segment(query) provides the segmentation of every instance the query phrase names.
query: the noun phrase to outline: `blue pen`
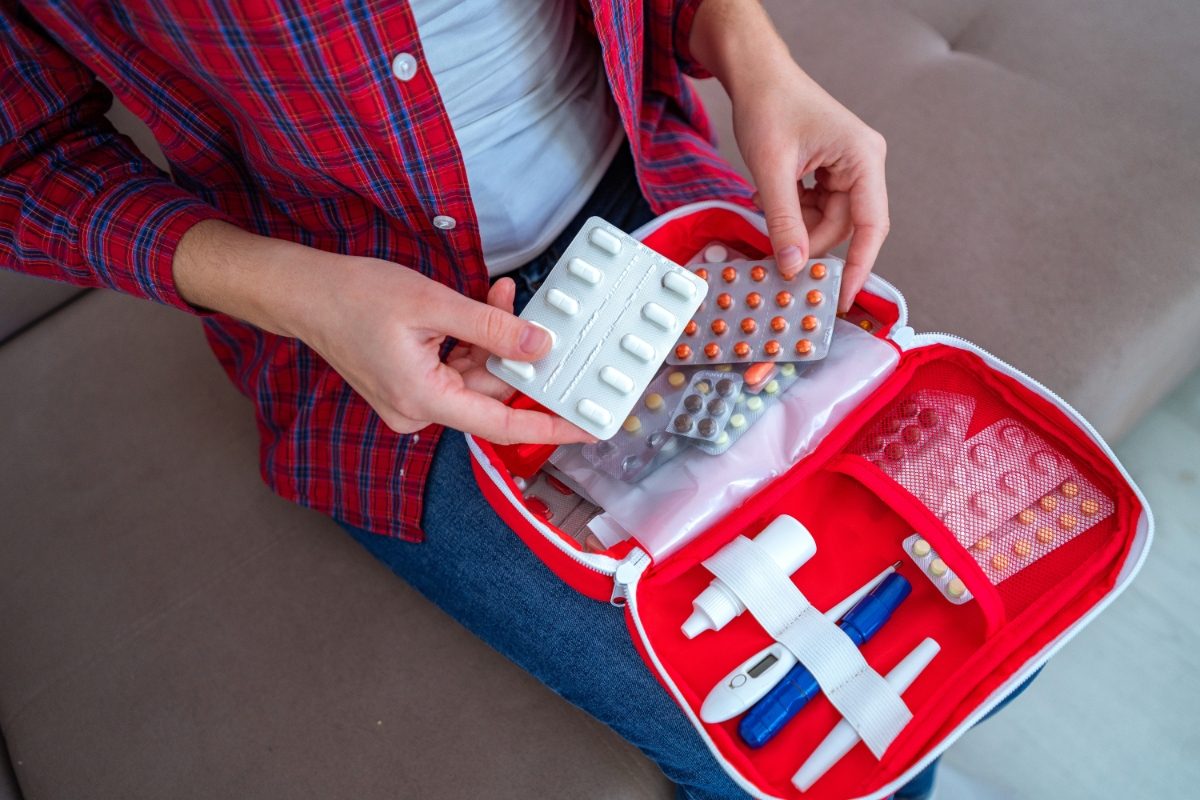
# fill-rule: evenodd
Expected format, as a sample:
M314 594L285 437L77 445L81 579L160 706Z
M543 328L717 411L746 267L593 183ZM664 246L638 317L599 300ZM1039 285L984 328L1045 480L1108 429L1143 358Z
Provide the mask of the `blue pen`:
M815 678L804 665L796 665L765 696L748 711L739 724L738 731L744 742L752 748L762 747L782 729L808 702L819 694L820 688ZM869 640L888 620L899 605L911 592L911 583L900 574L892 574L848 612L839 623L839 627L859 647Z

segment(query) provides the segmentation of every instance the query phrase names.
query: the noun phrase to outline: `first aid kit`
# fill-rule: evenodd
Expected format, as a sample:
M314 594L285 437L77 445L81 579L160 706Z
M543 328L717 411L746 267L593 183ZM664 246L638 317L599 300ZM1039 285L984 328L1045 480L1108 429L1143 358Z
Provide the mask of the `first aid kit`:
M720 290L697 277L695 265L739 260L729 286L753 283L752 268L773 265L763 218L740 205L712 202L680 207L627 235L600 221L580 235L577 257L602 274L598 280L551 278L535 298L537 321L555 332L555 351L532 369L492 366L521 391L511 401L516 407L552 409L577 422L582 401L589 398L607 412L599 446L502 446L468 436L476 478L487 500L540 559L578 592L622 608L633 640L648 667L683 710L714 757L744 791L759 798L884 799L904 785L1043 665L1130 584L1148 552L1154 525L1146 500L1096 430L1052 390L961 337L909 328L907 301L895 287L874 274L841 320L817 319L814 332L832 332L825 357L810 363L755 358L734 364L693 357L684 366L665 365L703 301L714 303ZM579 318L596 315L608 327L563 334L564 304L551 290L568 295ZM636 369L616 354L627 334L648 342L656 355ZM627 392L612 394L599 372L610 365L632 379ZM667 311L677 328L658 326L641 311L649 302ZM694 295L668 297L667 274L688 281ZM822 290L821 309L837 303L836 290ZM805 312L805 297L792 293L790 309ZM787 317L788 335L805 322Z

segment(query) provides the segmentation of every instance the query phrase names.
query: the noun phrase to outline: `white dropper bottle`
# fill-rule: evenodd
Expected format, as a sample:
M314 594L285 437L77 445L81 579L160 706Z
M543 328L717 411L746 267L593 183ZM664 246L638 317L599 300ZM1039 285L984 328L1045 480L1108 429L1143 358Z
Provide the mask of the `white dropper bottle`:
M805 526L793 517L782 515L774 520L753 539L754 543L763 548L787 575L791 575L817 552L815 540ZM746 610L739 598L718 578L714 578L707 588L694 599L692 613L683 624L682 631L690 640L706 630L718 631Z

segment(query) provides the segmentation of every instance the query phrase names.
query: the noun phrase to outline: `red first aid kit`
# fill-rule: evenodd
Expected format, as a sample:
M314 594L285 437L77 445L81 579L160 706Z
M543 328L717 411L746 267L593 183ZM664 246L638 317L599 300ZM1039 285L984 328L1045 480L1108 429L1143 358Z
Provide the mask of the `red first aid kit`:
M485 497L517 534L563 580L588 597L623 607L633 641L649 668L685 712L719 763L748 794L772 798L886 798L906 783L1030 676L1113 600L1132 580L1148 552L1153 530L1151 513L1140 491L1094 428L1051 390L966 340L943 333L915 333L907 324L907 303L895 287L872 275L849 318L895 351L886 370L848 409L841 409L793 462L750 489L716 517L702 518L685 542L649 547L649 527L603 552L590 552L526 502L520 489L554 449L535 446L500 447L469 436L475 472ZM844 716L825 695L816 698L766 745L752 749L738 736L738 720L702 723L700 708L716 683L775 639L753 613L742 613L722 628L689 639L681 630L695 599L715 577L705 562L740 536L752 537L783 514L795 518L812 534L817 550L790 578L815 608L828 609L881 569L898 561L913 590L884 628L860 650L872 669L883 675L925 638L935 639L941 649L901 697L911 716L878 757L860 742L804 792L792 783L796 771ZM763 219L738 206L713 202L680 207L632 234L676 264L688 264L715 241L750 260L770 255ZM670 524L682 530L690 522L676 513ZM655 541L672 532L655 530Z

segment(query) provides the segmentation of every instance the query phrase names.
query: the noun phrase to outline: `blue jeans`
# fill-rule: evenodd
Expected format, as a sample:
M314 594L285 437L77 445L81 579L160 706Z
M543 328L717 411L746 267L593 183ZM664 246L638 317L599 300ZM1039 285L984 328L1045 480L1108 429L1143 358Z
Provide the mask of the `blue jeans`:
M569 701L606 724L656 762L677 786L680 800L712 800L747 797L720 768L686 718L637 654L620 610L582 596L562 582L512 533L482 497L471 471L465 438L449 430L440 442L427 483L423 526L428 538L418 545L342 526L374 556L480 638ZM516 273L518 308L523 307L587 216L598 215L626 230L632 230L653 217L636 184L629 152L624 147L583 211L551 248ZM896 796L907 798L925 797L933 786L935 762Z

